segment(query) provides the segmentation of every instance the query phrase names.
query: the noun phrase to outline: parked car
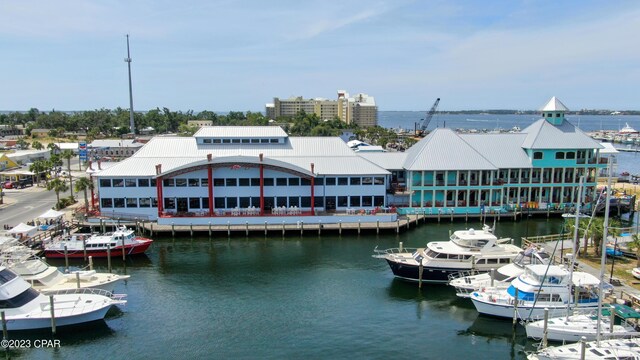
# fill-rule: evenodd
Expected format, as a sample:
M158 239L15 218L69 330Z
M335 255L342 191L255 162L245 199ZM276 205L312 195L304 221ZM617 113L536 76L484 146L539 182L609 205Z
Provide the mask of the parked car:
M10 181L6 181L2 183L2 187L5 189L13 189L13 187L14 187L12 182Z

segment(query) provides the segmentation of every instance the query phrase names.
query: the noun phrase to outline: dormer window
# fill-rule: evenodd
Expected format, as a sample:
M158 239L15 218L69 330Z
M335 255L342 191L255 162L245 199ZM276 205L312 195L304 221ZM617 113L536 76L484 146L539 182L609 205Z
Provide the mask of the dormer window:
M533 153L533 159L538 160L543 159L543 152L537 151Z

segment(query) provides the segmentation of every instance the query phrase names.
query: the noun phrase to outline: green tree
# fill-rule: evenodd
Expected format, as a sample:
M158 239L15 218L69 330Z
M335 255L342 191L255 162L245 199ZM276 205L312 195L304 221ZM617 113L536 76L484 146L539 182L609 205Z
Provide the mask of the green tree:
M60 155L61 158L66 160L67 162L67 167L69 179L70 189L71 198L73 198L73 185L71 171L70 163L71 159L75 156L72 150L65 149Z
M89 205L88 201L87 190L93 190L94 186L92 181L89 178L83 177L79 178L78 178L75 184L75 188L77 192L83 191L84 198L86 211L89 211Z
M584 240L583 249L578 248L578 252L584 251L584 255L587 253L588 245L588 240L591 239L594 247L594 252L597 256L601 256L601 246L604 234L604 218L594 217L593 219L587 218L580 219L578 231L578 242L580 238ZM614 219L609 219L609 226L608 235L614 237L619 235L620 222ZM575 218L570 218L567 221L567 232L573 236L575 223Z
M48 166L46 161L42 160L34 160L34 161L29 167L29 171L30 171L36 174L36 181L38 184L41 179L40 178L42 173L48 170ZM45 177L45 182L48 183L48 179L49 178Z
M629 249L635 249L636 254L636 258L637 264L636 262L636 267L640 267L640 234L636 234L632 235L632 241L626 244Z
M30 145L25 139L21 137L16 143L17 146L21 149L28 149L29 145Z
M60 192L66 192L69 188L67 184L62 180L58 178L51 180L47 185L47 190L50 191L54 191L56 195L57 200L56 204L56 208L59 209L60 207L60 195L59 197Z
M34 140L31 145L34 149L39 150L43 149L44 147L44 145L40 142L38 140Z

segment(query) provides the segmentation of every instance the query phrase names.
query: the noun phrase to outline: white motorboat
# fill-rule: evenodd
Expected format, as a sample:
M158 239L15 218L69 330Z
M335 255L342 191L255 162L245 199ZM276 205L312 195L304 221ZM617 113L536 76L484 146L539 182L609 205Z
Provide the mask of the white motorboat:
M590 314L578 314L565 317L561 316L548 319L547 324L547 340L551 341L566 342L579 342L583 337L588 341L596 340L598 331L597 312ZM610 317L601 317L600 331L601 337L609 339L621 337L627 337L631 334L636 333L634 327L624 322L620 325L616 325ZM544 334L544 320L530 322L525 325L527 337L539 340L543 338ZM616 312L610 311L614 314Z
M104 296L112 294L105 291L85 289L75 293L51 295L53 299L53 308L52 310L50 297L42 294L31 287L28 283L6 267L0 265L0 307L5 313L7 330L26 330L50 328L52 324L51 318L53 314L57 326L76 325L104 319L107 312L113 305L127 303L121 296Z
M632 275L637 279L640 279L640 267L636 267L631 270Z
M566 314L568 310L567 303L574 309L589 311L595 311L598 306L598 298L597 289L600 282L598 278L588 273L582 272L571 272L564 268L556 265L527 265L524 273L515 279L507 289L501 288L485 288L472 293L470 297L479 313L497 317L512 318L515 312L517 317L522 320L528 320L541 319L544 314L544 309L548 308L551 317Z
M637 130L632 127L627 123L625 123L625 126L621 129L619 130L619 134L637 134L638 132Z
M493 286L498 287L507 288L513 280L523 273L526 265L537 264L550 264L550 255L543 250L539 250L534 247L521 251L511 264L505 265L496 269L494 274L489 273L469 274L469 272L462 272L458 274L450 277L449 285L453 286L456 290L456 295L460 297L466 298L470 297L471 293L480 289Z
M142 254L149 248L153 241L150 239L136 236L133 230L128 229L124 226L120 226L112 233L100 235L73 234L64 238L57 239L45 245L44 249L46 258L65 258L65 248L68 258L80 258L84 257L84 253L95 258L114 257L122 256L123 251L128 255Z
M582 343L576 343L559 346L547 347L527 356L528 360L574 359L597 360L640 360L640 338L635 337L627 339L615 339L587 342L584 345L584 353L582 349Z
M490 227L486 225L479 231L472 229L455 231L450 237L449 241L441 242L428 242L426 248L394 248L383 250L375 250L374 257L386 259L394 275L401 279L411 281L421 281L439 283L448 283L450 274L457 274L462 271L474 270L480 272L486 272L494 268L509 264L523 250L512 244L512 238L498 239L493 233Z

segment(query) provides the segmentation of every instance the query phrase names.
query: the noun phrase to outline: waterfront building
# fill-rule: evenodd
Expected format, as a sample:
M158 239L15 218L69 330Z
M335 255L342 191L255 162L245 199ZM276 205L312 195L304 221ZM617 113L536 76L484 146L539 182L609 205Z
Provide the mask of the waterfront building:
M568 109L554 96L541 110L542 118L518 133L460 134L445 128L438 128L398 157L386 163L402 163L402 169L395 165L395 176L391 184L397 200L407 213L423 208L429 213L443 213L472 214L528 208L557 210L575 204L580 176L585 176L585 204L593 200L599 169L606 167L606 158L601 158L600 150L602 146L565 119L564 114ZM366 154L359 155L381 165L389 153ZM403 170L406 183L400 180L399 175ZM385 169L392 170L387 164Z
M266 105L265 110L266 116L271 119L275 119L281 117L292 117L302 111L308 114L315 114L322 120L331 120L337 118L348 124L353 124L362 127L377 126L377 106L373 97L366 94L360 93L353 97L343 90L339 90L337 100L332 100L321 98L305 99L301 96L293 97L286 99L274 98L274 102Z
M189 127L194 126L200 128L206 126L212 126L213 124L213 120L205 120L200 119L196 120L189 120L188 119L187 124Z
M157 220L162 224L233 224L294 223L312 217L314 222L337 222L344 219L339 214L368 214L381 221L395 220L395 214L377 215L375 210L386 206L386 193L390 172L358 156L339 137L290 137L278 126L219 126L201 128L193 137L155 137L131 157L95 174L98 184L100 213L107 216Z
M121 159L126 158L132 155L142 147L145 144L134 139L101 139L99 140L95 140L88 145L89 154L93 158L99 158L108 157L114 159Z

